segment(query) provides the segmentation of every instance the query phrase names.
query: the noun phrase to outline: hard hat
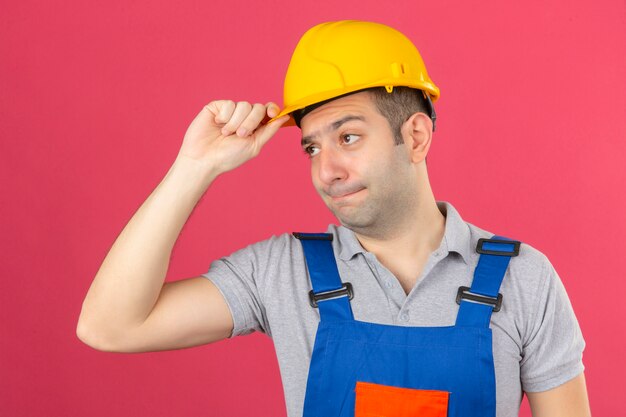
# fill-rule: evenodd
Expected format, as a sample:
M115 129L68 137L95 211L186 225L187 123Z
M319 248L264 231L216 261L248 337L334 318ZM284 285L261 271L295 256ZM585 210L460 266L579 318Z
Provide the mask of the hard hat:
M386 87L388 92L392 92L394 86L405 86L422 90L428 100L434 102L439 98L440 92L428 75L425 65L417 49L409 39L397 30L383 24L351 20L346 20L319 24L310 29L302 36L293 53L284 81L284 106L282 111L272 120L314 104L371 87ZM283 126L295 125L293 115Z

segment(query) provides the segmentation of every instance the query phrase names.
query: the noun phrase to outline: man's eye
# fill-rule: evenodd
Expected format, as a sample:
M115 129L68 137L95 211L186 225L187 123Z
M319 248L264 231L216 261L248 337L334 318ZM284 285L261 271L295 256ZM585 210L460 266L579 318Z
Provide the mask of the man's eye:
M343 135L342 136L342 141L346 144L351 144L359 140L360 138L360 136L353 134L345 134Z
M314 155L319 151L317 147L315 146L308 146L304 148L303 151L309 157Z

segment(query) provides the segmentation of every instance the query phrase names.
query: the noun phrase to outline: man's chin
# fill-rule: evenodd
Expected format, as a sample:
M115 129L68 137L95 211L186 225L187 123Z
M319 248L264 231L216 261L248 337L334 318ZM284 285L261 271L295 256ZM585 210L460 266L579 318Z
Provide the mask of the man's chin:
M336 218L338 219L341 225L345 227L354 231L362 231L366 230L372 226L372 222L371 219L367 219L362 216L352 215L349 213L339 211L333 211L331 210Z

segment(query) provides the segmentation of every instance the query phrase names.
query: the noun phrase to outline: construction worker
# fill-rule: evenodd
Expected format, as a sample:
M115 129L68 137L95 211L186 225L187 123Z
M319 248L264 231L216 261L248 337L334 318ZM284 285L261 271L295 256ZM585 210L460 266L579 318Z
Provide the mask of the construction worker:
M426 160L436 123L434 104L440 96L415 46L400 31L372 22L344 21L319 24L305 33L295 50L285 78L284 107L223 100L207 104L189 126L178 155L167 175L130 221L111 248L86 296L77 329L78 338L96 349L118 352L137 352L187 348L261 330L272 337L277 353L289 416L517 416L524 391L535 416L590 416L582 363L584 340L560 279L546 256L526 243L488 232L464 221L451 203L435 200L428 178ZM163 284L172 248L194 206L217 177L253 158L281 126L295 124L302 130L301 147L310 159L313 186L342 225L330 225L325 233L297 233L275 236L215 261L203 276Z

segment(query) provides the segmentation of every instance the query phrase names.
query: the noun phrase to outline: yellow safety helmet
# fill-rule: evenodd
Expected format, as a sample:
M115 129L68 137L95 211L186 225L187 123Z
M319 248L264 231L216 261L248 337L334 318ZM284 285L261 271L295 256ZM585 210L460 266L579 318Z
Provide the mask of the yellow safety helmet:
M440 91L427 74L427 70L419 52L410 40L400 32L390 27L379 23L346 20L319 24L308 30L301 38L293 53L284 81L284 108L273 120L287 114L292 116L283 126L296 125L292 113L299 109L353 92L373 87L383 86L391 93L394 86L405 86L422 90L428 100L434 102L439 98Z

